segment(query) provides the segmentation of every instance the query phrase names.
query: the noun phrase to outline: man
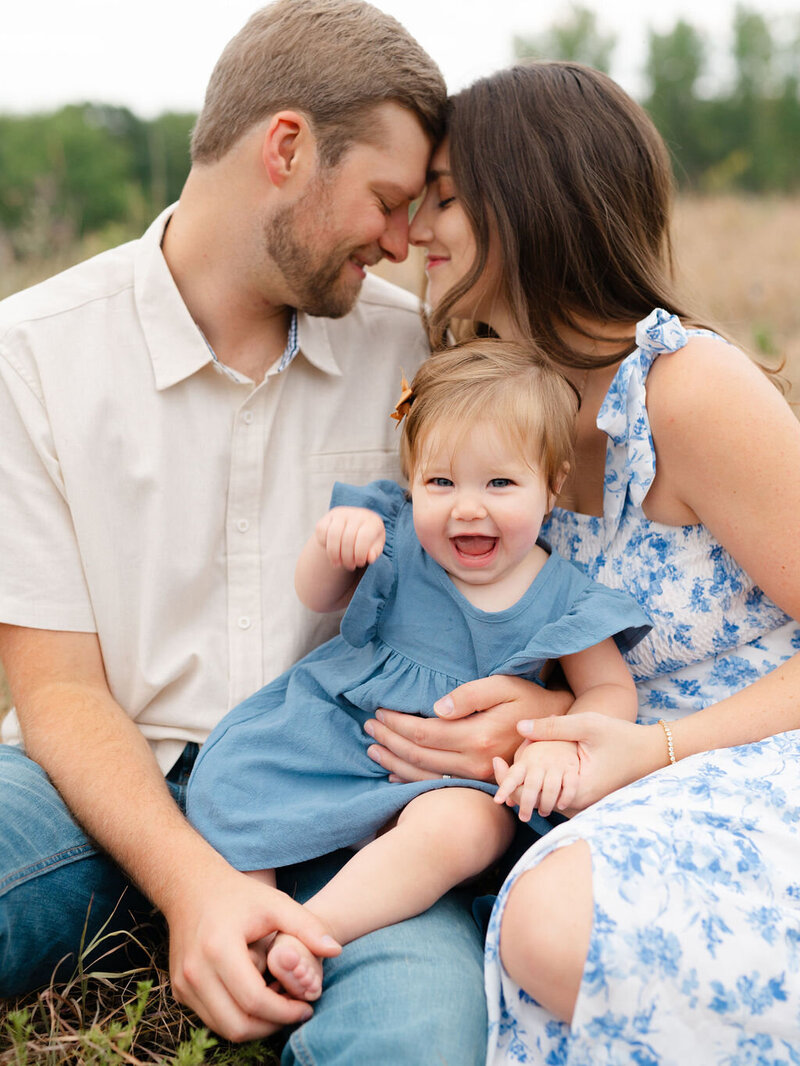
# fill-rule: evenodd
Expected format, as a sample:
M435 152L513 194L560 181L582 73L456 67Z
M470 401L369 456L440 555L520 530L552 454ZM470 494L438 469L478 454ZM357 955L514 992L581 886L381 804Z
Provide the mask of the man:
M382 258L401 261L407 253L408 204L421 192L430 149L441 129L446 90L435 64L394 20L357 0L281 0L256 14L225 50L213 74L192 142L192 168L178 206L159 217L141 240L106 253L4 303L0 313L0 654L9 678L24 747L0 747L0 996L46 981L60 958L75 957L91 900L89 935L105 921L130 878L120 914L156 905L168 920L174 993L216 1031L234 1040L258 1038L310 1017L312 1008L267 988L258 967L261 940L276 929L293 930L319 955L337 956L338 948L294 900L233 870L185 823L179 802L198 746L224 712L331 633L337 619L313 619L297 604L291 581L295 555L327 502L334 479L362 481L396 472L390 419L402 367L410 374L427 352L414 301L364 272ZM328 968L325 994L312 1020L293 1033L284 1063L482 1062L483 1038L480 943L465 908L447 899L427 915L351 944ZM283 884L303 899L332 869L328 862L288 871Z

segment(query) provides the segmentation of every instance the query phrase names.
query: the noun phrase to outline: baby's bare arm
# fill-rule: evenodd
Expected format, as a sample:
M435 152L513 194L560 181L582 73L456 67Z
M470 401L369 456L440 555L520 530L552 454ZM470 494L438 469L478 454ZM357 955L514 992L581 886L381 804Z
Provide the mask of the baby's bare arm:
M335 507L328 511L317 524L298 561L295 574L295 586L299 598L309 608L318 612L336 611L347 606L366 567L377 559L383 549L385 541L385 529L383 521L377 513L366 508L350 507Z

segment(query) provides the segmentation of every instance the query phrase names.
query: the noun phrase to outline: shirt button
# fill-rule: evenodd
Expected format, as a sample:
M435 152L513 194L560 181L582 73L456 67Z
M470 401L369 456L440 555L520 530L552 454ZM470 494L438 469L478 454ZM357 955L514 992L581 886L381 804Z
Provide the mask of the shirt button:
M245 424L250 424L254 421L254 416L253 412L248 410L242 414L242 419Z
M236 522L236 527L240 533L245 533L249 528L249 521L245 519L241 519Z
M238 625L240 629L245 630L249 629L251 624L250 618L246 616L243 616L238 619Z

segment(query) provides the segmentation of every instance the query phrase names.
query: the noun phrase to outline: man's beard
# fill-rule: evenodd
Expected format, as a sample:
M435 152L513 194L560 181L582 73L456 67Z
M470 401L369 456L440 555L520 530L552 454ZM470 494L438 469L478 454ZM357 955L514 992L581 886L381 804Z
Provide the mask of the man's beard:
M264 225L264 237L266 250L279 269L291 290L296 308L311 315L334 318L342 317L352 309L360 290L360 284L355 274L350 284L341 275L354 249L351 245L341 243L327 252L306 242L301 235L310 229L322 237L333 214L323 181L314 183L296 204L282 207Z

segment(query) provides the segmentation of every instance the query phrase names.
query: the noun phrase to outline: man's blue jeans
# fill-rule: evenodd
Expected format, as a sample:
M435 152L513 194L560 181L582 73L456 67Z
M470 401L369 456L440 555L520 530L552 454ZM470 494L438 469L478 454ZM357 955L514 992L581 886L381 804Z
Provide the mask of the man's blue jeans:
M422 916L379 931L347 945L339 958L325 962L325 991L312 1020L292 1033L283 1052L282 1066L418 1066L483 1064L485 1053L485 1017L481 935L471 915L469 895L452 892ZM73 820L43 770L16 748L0 745L0 998L14 995L49 982L57 964L63 980L73 973L82 936L86 944L117 908L106 931L128 929L153 910L110 859L97 850ZM302 900L313 894L349 856L341 853L283 871L280 887ZM177 803L183 808L186 783L197 749L190 744L167 780Z

